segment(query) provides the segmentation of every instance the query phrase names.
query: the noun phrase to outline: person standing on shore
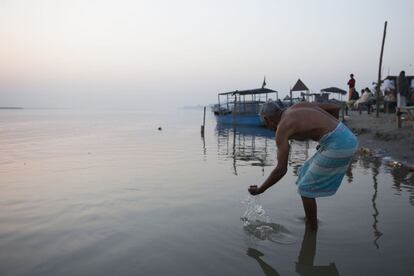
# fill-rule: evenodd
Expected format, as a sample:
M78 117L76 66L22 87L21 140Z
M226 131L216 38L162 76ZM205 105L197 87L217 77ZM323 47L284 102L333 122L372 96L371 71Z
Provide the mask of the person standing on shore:
M347 84L349 87L349 94L348 101L351 101L352 100L352 96L354 92L355 88L355 82L354 75L352 74L350 74L350 78Z
M405 71L401 71L398 77L397 82L397 107L405 107L406 105L406 97L408 96L409 90L409 85L407 77L405 75Z
M253 195L261 194L280 180L287 172L289 152L289 139L303 140L308 139L320 142L315 155L305 162L299 171L297 180L298 192L301 196L306 217L306 226L312 229L317 230L317 208L315 198L334 195L339 187L357 148L358 144L357 138L345 125L338 121L340 107L334 104L298 103L286 109L272 101L268 101L261 108L260 115L267 127L276 130L277 160L277 165L261 186L251 185L248 191Z

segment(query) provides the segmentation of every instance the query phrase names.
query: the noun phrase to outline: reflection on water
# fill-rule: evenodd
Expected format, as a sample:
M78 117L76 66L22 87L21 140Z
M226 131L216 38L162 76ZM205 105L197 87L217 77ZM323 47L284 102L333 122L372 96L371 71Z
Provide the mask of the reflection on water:
M201 136L203 147L202 146L203 150L202 149L203 156L203 160L206 161L206 157L207 153L206 143L204 133L202 133Z
M375 158L371 164L372 173L373 179L373 188L374 190L372 198L373 216L372 214L374 221L372 227L373 227L374 243L374 244L378 250L379 245L378 241L382 234L379 230L378 227L378 221L379 211L378 211L376 202L378 191L378 180L379 168L381 164L381 160L377 158Z
M296 177L298 174L298 170L309 157L310 154L312 154L312 150L316 150L314 149L309 148L311 147L316 148L316 144L311 142L312 141L301 141L291 140L290 143L290 150L289 154L288 165L292 167L293 173Z
M399 166L392 166L387 168L390 172L393 177L393 186L398 192L405 191L410 193L410 197L409 198L410 202L414 207L414 172L410 171L407 167Z
M330 275L334 276L340 275L335 263L332 262L327 265L315 265L315 259L317 243L317 232L307 229L306 228L303 238L301 247L297 261L295 264L295 271L300 275ZM253 248L248 248L246 254L250 257L257 261L263 271L264 275L280 275L276 269L261 259L264 257L264 254L258 250Z
M207 121L205 139L200 138L200 112L161 113L123 112L91 112L24 110L16 112L0 111L0 208L0 275L261 275L263 271L267 275L323 274L338 275L336 266L343 275L414 275L411 255L414 238L412 234L414 197L413 173L389 160L368 156L356 156L337 195L320 200L320 226L317 237L304 232L303 210L293 182L297 170L315 151L316 143L292 141L288 173L279 185L251 204L253 212L244 215L241 223L240 217L246 209L239 203L248 195L247 187L264 179L276 163L276 147L273 132L264 129L244 128L216 128L215 121ZM163 131L156 130L161 124Z
M362 155L357 156L353 163L356 163L360 166L367 170L371 169L374 185L377 183L377 177L379 173L383 172L391 175L393 180L393 188L398 192L408 192L409 196L409 200L410 204L414 206L414 172L409 170L409 168L391 160L387 157L383 158L380 156L373 156L361 154Z
M243 228L247 235L252 236L260 240L266 240L280 244L293 244L294 240L287 229L283 225L272 223L270 218L259 202L260 198L259 196L249 196L246 200L246 210L241 218L243 222ZM301 247L297 262L295 264L295 271L300 275L340 275L334 262L327 265L315 265L315 261L317 238L317 231L305 229ZM257 261L263 271L264 275L280 275L277 270L263 260L261 258L265 255L257 249L249 247L246 254Z
M339 275L339 273L335 263L329 263L329 265L315 265L314 261L316 253L317 235L317 232L306 229L304 235L301 248L296 265L296 272L302 275Z
M377 206L378 188L378 177L380 173L380 169L383 164L383 161L381 157L375 156L358 155L353 161L350 167L347 172L348 182L352 182L353 178L352 169L356 167L357 164L367 170L371 171L373 186L373 190L371 199L373 212L372 214L373 220L372 226L373 230L373 234L374 238L373 243L376 248L379 249L379 240L383 233L379 229L379 210Z
M253 248L248 248L247 252L246 253L247 255L257 261L263 271L264 275L269 276L273 276L280 275L274 268L260 258L264 256L265 255L261 252Z
M237 167L242 166L259 166L263 168L266 166L274 166L276 159L275 132L266 128L258 127L251 127L241 126L233 127L225 125L217 125L215 132L217 139L218 157L227 160L231 159L233 163L233 173L237 176ZM302 141L290 140L290 150L288 163L293 169L294 175L297 175L298 170L315 150L317 144L310 141Z
M246 209L241 219L243 222L243 228L245 232L249 235L261 240L268 240L272 242L283 244L288 244L293 242L292 238L289 231L282 225L272 222L270 218L266 213L262 206L259 202L260 196L251 196L249 195L245 202L246 204Z
M254 220L256 221L251 221L243 227L244 231L249 235L251 235L258 239L263 240L268 240L275 243L284 244L288 244L292 243L292 239L289 236L289 231L285 228L282 225L270 222L265 222L258 220Z
M233 163L233 173L237 176L237 166L258 166L262 167L274 165L275 159L274 143L270 145L275 136L275 132L265 128L255 127L240 127L242 126L233 127L222 125L217 125L215 131L217 138L217 144L218 156L224 160L228 160L231 159Z

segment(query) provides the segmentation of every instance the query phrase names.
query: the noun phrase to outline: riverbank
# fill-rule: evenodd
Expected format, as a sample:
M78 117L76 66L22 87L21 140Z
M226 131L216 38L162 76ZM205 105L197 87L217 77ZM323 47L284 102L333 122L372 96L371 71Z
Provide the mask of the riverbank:
M350 111L348 116L345 117L345 123L354 133L358 135L359 145L362 151L366 151L373 154L384 156L408 166L412 169L414 169L414 131L413 122L403 122L402 128L397 128L397 118L395 114L387 114L381 113L378 119L375 113L368 114L365 112L361 114L356 111Z

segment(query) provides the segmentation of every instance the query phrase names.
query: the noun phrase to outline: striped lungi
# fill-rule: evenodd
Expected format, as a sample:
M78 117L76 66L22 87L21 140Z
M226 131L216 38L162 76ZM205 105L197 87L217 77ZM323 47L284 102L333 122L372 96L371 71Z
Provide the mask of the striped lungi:
M313 157L306 161L300 169L296 184L298 185L298 193L302 196L311 198L329 196L335 194L339 187L358 146L358 141L354 134L342 123L338 123L336 128L322 137L319 142L320 147Z

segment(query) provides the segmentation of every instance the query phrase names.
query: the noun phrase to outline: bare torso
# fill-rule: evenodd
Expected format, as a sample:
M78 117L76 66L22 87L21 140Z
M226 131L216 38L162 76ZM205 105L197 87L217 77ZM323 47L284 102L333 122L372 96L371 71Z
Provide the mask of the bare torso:
M316 141L320 141L321 137L335 129L339 121L326 111L320 107L307 103L297 104L287 109L283 114L277 129L277 133L284 132L289 132L289 139L304 140L310 139Z

